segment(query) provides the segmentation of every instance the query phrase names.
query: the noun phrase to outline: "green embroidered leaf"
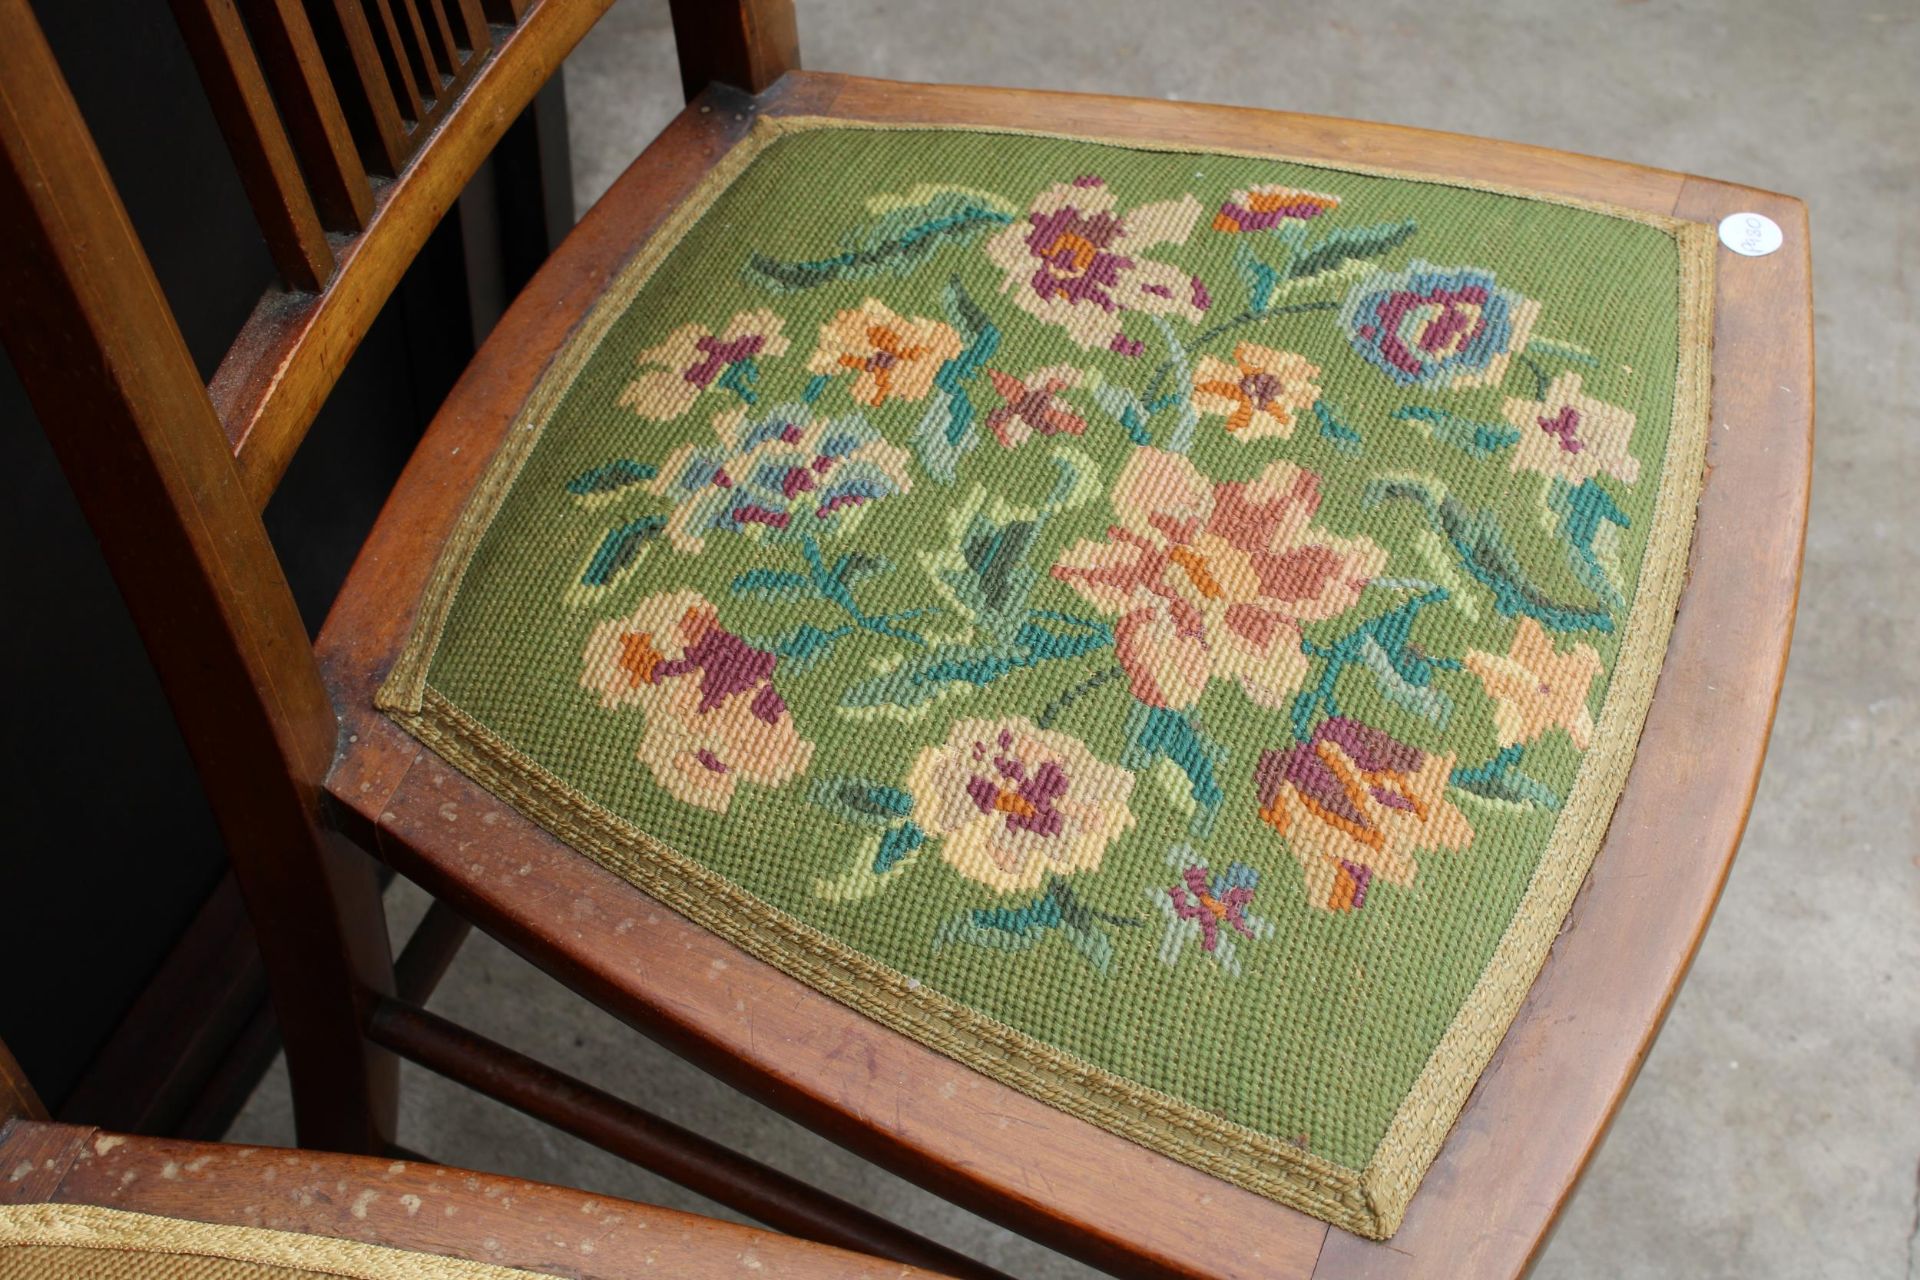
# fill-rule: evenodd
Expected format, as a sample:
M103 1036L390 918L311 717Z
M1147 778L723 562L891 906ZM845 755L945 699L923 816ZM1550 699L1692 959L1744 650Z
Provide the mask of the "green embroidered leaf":
M1257 315L1265 312L1281 279L1280 272L1252 252L1245 238L1236 238L1234 246L1234 266L1248 292L1248 311Z
M1334 409L1323 400L1316 400L1312 407L1320 428L1321 435L1331 441L1341 452L1356 456L1363 452L1363 438L1342 420Z
M1420 507L1437 531L1445 535L1466 572L1492 592L1497 610L1505 616L1523 615L1533 617L1551 630L1564 633L1591 630L1611 633L1614 624L1610 612L1602 608L1582 608L1550 600L1523 571L1495 512L1490 509L1471 510L1443 490L1436 494L1437 483L1417 478L1387 477L1370 483L1362 498L1367 508L1391 501L1409 501Z
M583 587L597 588L609 585L624 571L636 562L644 546L665 531L666 517L658 515L648 515L622 525L608 532L590 559L579 580Z
M1519 441L1520 433L1509 425L1481 422L1458 415L1444 409L1424 406L1405 405L1390 416L1397 420L1421 422L1432 439L1460 450L1477 459L1483 459Z
M944 244L961 243L1012 221L1012 214L989 206L975 194L947 190L921 202L892 209L872 223L843 236L844 252L816 260L785 261L755 252L751 255L744 273L750 281L774 292L800 291L839 280L859 279L909 273Z
M1206 736L1189 714L1136 701L1129 715L1126 748L1120 761L1124 768L1146 770L1161 756L1170 760L1186 775L1195 807L1189 823L1190 833L1198 839L1210 830L1224 797L1215 772L1226 764L1228 757L1226 748Z
M831 570L831 576L842 585L850 587L859 581L889 572L892 566L885 558L858 552L852 552L841 556Z
M935 393L910 438L923 467L940 483L953 483L959 460L978 443L974 408L966 387L999 347L1000 333L955 277L947 283L942 294L944 309L967 343L958 356L944 363L934 377Z
M658 473L655 466L626 459L621 459L592 469L577 476L566 485L567 492L576 497L591 500L603 500L654 478Z
M1450 717L1453 705L1451 700L1443 691L1431 685L1417 685L1403 676L1390 655L1372 635L1363 635L1358 646L1358 658L1376 678L1381 692L1390 702L1443 727Z
M1049 931L1060 930L1078 951L1104 973L1113 957L1112 945L1101 926L1137 927L1145 923L1141 919L1098 911L1081 902L1064 879L1055 875L1036 899L1018 906L974 909L948 919L937 928L932 943L934 951L955 942L1004 951L1021 951L1036 945Z
M925 841L924 833L913 823L907 822L867 836L860 845L851 864L839 876L814 880L812 891L816 897L843 904L868 900L903 875L918 858Z
M1556 531L1567 543L1569 564L1582 584L1616 609L1624 606L1619 560L1620 532L1630 524L1629 518L1592 477L1573 487L1563 479L1556 477L1546 498L1549 510L1560 517Z
M784 659L781 670L789 675L798 675L809 671L827 657L836 643L850 633L851 628L843 627L828 631L809 624L801 624L775 637L749 637L747 641L756 647L776 654Z
M808 797L811 802L854 824L886 827L907 816L913 808L912 795L900 789L855 776L829 776L815 780L809 789ZM888 865L897 860L897 853Z
M1535 807L1550 810L1558 810L1560 802L1554 792L1544 784L1518 771L1508 772L1464 782L1453 782L1455 787L1486 800L1522 807Z
M1349 260L1378 257L1390 251L1411 237L1418 229L1413 220L1353 228L1339 228L1330 232L1311 249L1295 258L1288 270L1289 279L1306 279L1340 267Z

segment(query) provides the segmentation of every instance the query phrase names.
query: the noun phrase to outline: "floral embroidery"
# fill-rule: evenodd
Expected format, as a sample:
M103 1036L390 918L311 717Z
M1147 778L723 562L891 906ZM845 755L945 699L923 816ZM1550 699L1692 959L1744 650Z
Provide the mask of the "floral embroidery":
M1309 740L1286 750L1271 750L1261 755L1255 775L1261 818L1282 835L1304 871L1311 904L1334 912L1362 908L1376 879L1404 888L1411 884L1418 867L1411 854L1420 850L1462 850L1474 835L1464 815L1444 796L1455 757L1425 753L1361 722L1337 716L1322 722Z
M858 309L841 311L819 330L819 345L806 364L811 373L832 376L854 371L853 399L874 408L891 399L918 401L926 397L941 366L961 353L961 336L948 324L925 317L903 318L877 299L867 298Z
M1274 229L1289 221L1306 222L1337 209L1340 204L1339 197L1297 188L1269 184L1236 191L1221 205L1212 225L1215 230L1231 233Z
M1303 681L1308 666L1300 648L1300 623L1337 616L1353 605L1364 587L1385 566L1386 554L1367 537L1341 538L1309 527L1320 502L1319 477L1285 462L1270 463L1253 482L1212 484L1186 457L1142 448L1131 453L1116 482L1110 501L1117 519L1104 543L1083 539L1065 551L1051 571L1104 614L1115 618L1115 645L1135 697L1152 707L1191 707L1214 676L1235 678L1254 702L1276 708Z
M985 245L987 256L1006 273L1001 287L1023 310L1047 323L1058 325L1081 347L1128 351L1130 342L1120 325L1122 313L1132 311L1198 320L1210 302L1201 280L1166 263L1140 256L1157 245L1185 243L1202 211L1194 196L1138 206L1122 215L1113 193L1099 177L1083 177L1050 187L1030 205L1026 218L996 233Z
M788 351L782 318L768 309L739 313L716 335L693 323L676 328L663 342L640 353L635 360L642 373L627 384L617 401L646 420L669 421L688 411L703 392L717 384L734 388L746 402L752 403L757 357L776 358Z
M994 721L964 719L954 723L943 745L923 749L908 773L907 789L914 797L913 819L928 835L943 838L941 857L954 870L1002 894L1036 888L1049 876L1097 869L1111 840L1134 824L1128 802L1135 780L1130 772L1097 760L1082 743L1064 734L1040 729L1025 718Z
M754 648L720 626L715 608L698 592L683 590L650 595L626 618L605 623L593 631L584 653L581 685L598 694L603 708L641 707L646 721L636 754L666 791L685 803L725 813L741 779L776 788L805 770L814 747L798 733L787 705L771 684L777 656Z
M716 446L685 445L667 457L648 489L674 502L664 531L676 550L697 555L707 535L715 531L749 532L771 537L813 537L837 530L868 502L910 491L909 456L857 415L816 421L806 404L786 404L752 416L742 409L715 417Z
M1339 313L1354 350L1399 383L1455 389L1500 385L1511 357L1526 347L1540 311L1539 303L1498 286L1493 272L1471 267L1442 268L1417 260L1402 272L1373 274L1354 285Z
M1521 618L1506 656L1469 649L1463 663L1480 681L1489 696L1495 700L1494 717L1501 747L1526 743L1553 728L1563 728L1576 747L1585 750L1590 744L1595 726L1588 708L1589 689L1603 667L1594 648L1578 643L1566 654L1557 653L1547 632L1532 618Z
M1178 876L1172 885L1149 887L1147 895L1165 914L1167 923L1158 958L1171 967L1189 943L1198 944L1200 951L1226 971L1237 976L1241 971L1236 952L1236 937L1252 940L1272 935L1273 924L1250 910L1261 879L1259 870L1241 861L1232 861L1223 872L1213 873L1190 845L1179 845L1168 854L1168 862Z
M1088 423L1059 398L1061 392L1079 385L1082 374L1071 366L1059 365L1036 370L1022 379L990 368L987 375L1002 404L987 415L985 425L1001 445L1010 448L1023 444L1033 433L1083 435Z
M1211 356L1203 357L1195 368L1193 405L1203 414L1227 415L1225 429L1238 439L1287 438L1292 434L1297 412L1312 407L1320 396L1320 369L1297 354L1243 341L1234 347L1232 364Z
M1628 452L1636 417L1629 411L1582 394L1582 375L1571 370L1558 375L1539 399L1509 398L1503 404L1503 414L1520 434L1511 462L1513 470L1527 470L1562 478L1575 486L1604 472L1629 485L1638 480L1639 462Z

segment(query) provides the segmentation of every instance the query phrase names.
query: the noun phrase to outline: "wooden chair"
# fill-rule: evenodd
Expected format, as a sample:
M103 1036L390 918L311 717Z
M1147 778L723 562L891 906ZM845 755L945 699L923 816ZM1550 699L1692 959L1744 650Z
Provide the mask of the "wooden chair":
M750 1274L798 1280L891 1280L930 1273L731 1223L538 1183L405 1160L162 1139L51 1122L4 1044L0 1046L0 1275L34 1275L9 1268L5 1217L9 1207L36 1205L95 1208L168 1220L165 1224L120 1221L139 1243L99 1255L99 1272L132 1278L146 1274L136 1253L164 1254L182 1249L180 1240L159 1238L173 1225L192 1223L293 1234L295 1251L337 1240L580 1280L621 1280L653 1272L691 1280ZM199 1246L232 1247L233 1235L197 1235Z
M1308 1276L1515 1275L1539 1250L1639 1066L1694 952L1733 856L1756 782L1787 651L1809 482L1812 380L1806 217L1799 201L1747 187L1525 146L1301 115L1130 99L903 84L800 71L788 2L674 0L675 29L689 106L634 163L517 300L432 424L314 647L309 645L258 516L347 358L414 253L495 140L601 13L608 0L174 1L282 272L208 387L202 384L25 0L0 0L0 204L7 346L107 553L200 766L260 937L287 1049L303 1145L380 1154L394 1137L396 1054L433 1068L793 1233L967 1276L987 1271L763 1170L423 1010L469 920L599 1005L742 1089L932 1190L1092 1264L1128 1274ZM1551 958L1391 1241L1375 1244L1211 1178L958 1067L679 918L495 801L374 711L374 692L407 638L415 600L470 491L558 346L617 268L760 116L1033 128L1290 155L1516 186L1711 223L1739 210L1763 213L1784 228L1787 250L1720 271L1714 328L1712 438L1688 585L1637 761L1598 861ZM370 853L441 900L396 962L390 958ZM499 815L484 841L456 840L446 806ZM725 963L725 994L704 976Z

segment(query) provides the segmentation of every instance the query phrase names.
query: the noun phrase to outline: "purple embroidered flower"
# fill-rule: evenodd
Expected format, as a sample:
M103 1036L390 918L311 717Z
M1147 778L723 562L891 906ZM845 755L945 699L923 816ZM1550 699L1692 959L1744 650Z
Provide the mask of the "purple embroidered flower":
M1211 301L1199 280L1169 264L1142 257L1144 252L1159 245L1185 243L1202 211L1192 195L1120 211L1115 197L1099 177L1088 176L1050 187L1034 201L1025 218L1002 229L985 245L989 258L1005 272L1001 289L1032 315L1061 327L1084 349L1107 348L1131 355L1138 344L1126 338L1120 324L1124 313L1132 311L1199 319Z
M663 421L674 419L689 410L702 393L719 383L734 385L749 402L752 362L759 356L776 357L785 353L789 345L783 334L784 320L772 311L762 309L735 315L717 335L694 323L677 328L660 344L637 354L636 365L643 371L623 388L618 402L646 420Z
M584 652L580 685L599 695L601 705L611 711L638 705L646 718L635 756L648 766L659 785L682 802L726 813L741 779L776 788L805 770L814 746L799 735L785 701L770 683L778 657L752 646L719 624L717 611L698 591L682 590L647 596L629 616L601 624L591 635Z
M1441 268L1415 260L1404 272L1374 274L1355 284L1339 314L1354 350L1399 383L1454 389L1497 385L1503 380L1511 357L1525 348L1538 317L1541 304L1498 286L1493 272L1477 268Z
M1581 374L1569 370L1556 377L1539 399L1511 398L1504 401L1503 414L1521 435L1510 465L1514 471L1529 470L1578 485L1604 472L1629 485L1638 479L1639 463L1629 450L1636 419L1630 410L1584 395Z
M905 783L914 800L913 821L930 836L943 838L941 857L957 871L1002 893L1033 889L1049 877L1098 868L1109 842L1135 822L1128 806L1134 780L1132 773L1095 758L1082 742L1063 734L1039 729L1023 717L992 721L964 718L953 725L944 744L921 750Z
M1214 230L1233 233L1272 229L1290 221L1305 222L1338 208L1341 201L1336 196L1302 189L1268 184L1235 191L1221 206L1212 223Z
M1214 873L1189 845L1179 845L1168 854L1168 865L1178 872L1173 885L1147 888L1147 896L1159 906L1168 920L1160 951L1161 961L1173 966L1188 943L1197 942L1203 954L1233 974L1240 973L1235 948L1236 936L1250 940L1271 935L1273 925L1250 911L1261 878L1257 869L1239 861L1231 862L1224 871Z
M1455 757L1427 754L1370 725L1336 716L1319 724L1307 742L1261 754L1254 777L1261 818L1283 836L1305 872L1310 901L1325 910L1348 911L1362 907L1376 877L1405 888L1418 869L1411 853L1425 849L1461 850L1474 836L1466 818L1445 796Z

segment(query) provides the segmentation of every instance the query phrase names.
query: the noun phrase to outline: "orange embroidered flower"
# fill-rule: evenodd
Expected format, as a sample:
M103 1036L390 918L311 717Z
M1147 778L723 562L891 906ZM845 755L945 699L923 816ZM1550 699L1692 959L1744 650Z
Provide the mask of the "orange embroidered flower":
M1337 196L1278 185L1266 184L1234 192L1221 206L1212 223L1214 230L1231 233L1272 229L1290 221L1305 222L1338 208L1340 203Z
M1465 815L1444 797L1455 757L1424 753L1371 726L1337 716L1321 723L1307 742L1262 754L1254 773L1261 818L1282 835L1304 871L1310 902L1321 909L1346 912L1363 906L1375 877L1402 888L1410 885L1418 869L1412 854L1418 850L1464 850L1474 836Z
M925 398L941 365L959 355L963 342L952 327L928 317L901 317L877 299L868 298L857 308L840 312L819 330L819 344L806 365L811 373L833 375L854 371L853 399L875 407L890 399L912 402Z
M636 355L636 365L643 371L623 389L617 402L646 420L665 421L676 418L690 409L702 392L734 374L735 368L760 356L777 357L789 350L782 318L766 309L737 313L719 333L713 333L694 323L676 328L665 341Z
M1577 748L1587 749L1595 727L1587 703L1592 681L1603 669L1597 651L1579 642L1567 654L1558 653L1545 629L1531 617L1521 619L1506 656L1470 649L1463 660L1466 668L1479 678L1489 696L1495 700L1494 719L1501 747L1523 744L1555 728L1563 728Z
M1604 472L1627 484L1636 482L1639 474L1639 461L1628 451L1636 419L1631 411L1584 395L1580 373L1569 371L1554 379L1541 399L1509 398L1503 404L1503 414L1521 434L1510 467L1563 478L1576 485Z
M1387 554L1367 537L1340 538L1310 526L1320 502L1319 477L1284 461L1271 462L1253 481L1213 484L1184 456L1144 447L1133 452L1115 482L1111 503L1117 519L1104 542L1084 538L1066 550L1050 571L1103 613L1116 618L1114 645L1135 697L1152 706L1182 710L1198 701L1213 677L1233 677L1253 701L1277 709L1304 681L1309 666L1300 646L1302 622L1335 617L1355 605L1366 584L1384 568Z
M1297 412L1311 407L1320 396L1319 367L1297 354L1243 341L1235 346L1232 364L1212 356L1203 357L1195 369L1193 406L1203 414L1228 416L1224 428L1240 440L1291 436Z
M1015 447L1029 439L1033 433L1083 435L1087 427L1086 421L1059 398L1062 391L1079 385L1082 373L1071 366L1059 365L1037 370L1020 379L992 368L985 371L994 390L1004 403L987 413L985 425L1003 447Z
M1132 773L1097 759L1081 742L1067 735L1040 729L1022 717L997 720L966 719L954 723L943 745L922 749L905 783L914 798L913 821L930 835L944 838L940 856L955 870L1001 893L1034 889L1049 877L1098 868L1109 843L1135 823L1128 804L1134 782Z
M741 779L776 788L806 770L814 745L799 735L787 705L770 683L777 656L754 648L720 626L713 606L697 591L681 590L649 596L627 618L606 622L594 630L585 649L581 686L599 694L603 708L641 707L646 721L636 754L666 791L684 802L725 813Z

